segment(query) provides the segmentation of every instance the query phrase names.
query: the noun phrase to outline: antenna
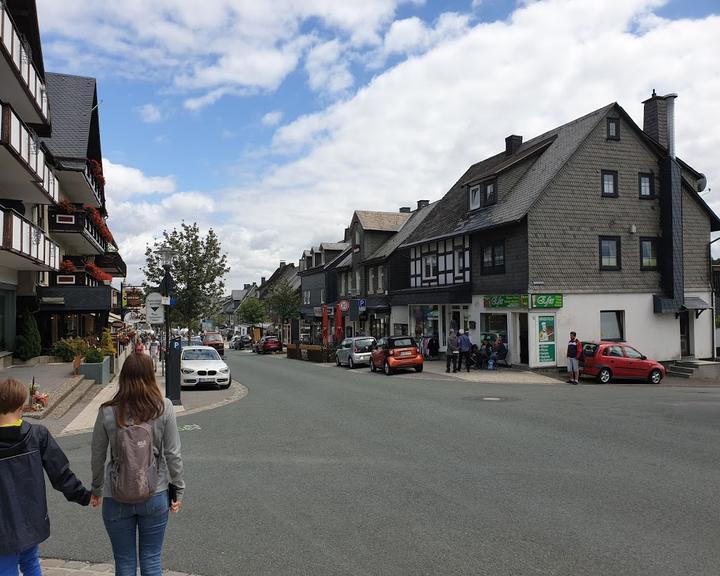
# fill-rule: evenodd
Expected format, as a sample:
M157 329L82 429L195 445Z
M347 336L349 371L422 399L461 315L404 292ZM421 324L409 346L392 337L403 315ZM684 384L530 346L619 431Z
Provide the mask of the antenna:
M91 113L95 111L104 101L104 99L102 99L91 109Z

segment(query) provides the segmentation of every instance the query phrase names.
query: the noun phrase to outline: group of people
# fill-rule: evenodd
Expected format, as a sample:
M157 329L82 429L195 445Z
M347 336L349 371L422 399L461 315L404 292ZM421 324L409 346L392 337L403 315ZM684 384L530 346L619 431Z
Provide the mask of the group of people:
M483 368L494 369L498 362L506 359L508 351L502 338L499 334L493 344L486 335L480 346L472 343L469 336L463 329L459 329L457 336L452 328L447 338L446 372L457 372L462 370L464 364L467 371L473 366L479 369Z
M103 521L113 550L116 576L135 576L139 564L142 576L162 576L161 554L169 512L177 513L181 510L184 488L180 438L173 404L162 396L156 382L152 359L147 354L131 354L125 361L119 376L119 387L114 397L99 408L92 439L92 485L89 491L71 470L67 458L48 430L39 424L31 424L22 418L29 391L21 382L10 378L0 383L0 576L17 576L20 569L25 576L41 576L38 545L50 536L50 528L45 490L44 471L55 489L63 493L67 500L84 506L101 507Z

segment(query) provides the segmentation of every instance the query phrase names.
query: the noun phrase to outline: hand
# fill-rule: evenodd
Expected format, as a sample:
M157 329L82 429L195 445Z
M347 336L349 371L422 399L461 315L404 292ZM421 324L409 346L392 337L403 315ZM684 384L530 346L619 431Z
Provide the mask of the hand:
M102 498L103 497L99 496L92 495L90 501L90 503L91 507L96 508L100 506L102 502Z
M178 513L181 510L182 506L182 501L172 501L170 505L170 511L174 513Z

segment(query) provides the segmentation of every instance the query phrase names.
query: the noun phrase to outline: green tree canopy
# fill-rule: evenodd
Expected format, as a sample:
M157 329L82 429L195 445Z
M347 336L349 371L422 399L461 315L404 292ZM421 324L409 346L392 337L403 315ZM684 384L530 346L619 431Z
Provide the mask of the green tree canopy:
M163 244L173 249L176 255L170 270L174 285L170 293L176 300L176 305L171 308L171 323L192 329L198 329L201 320L208 310L212 310L215 302L222 298L224 291L224 276L231 270L227 265L227 257L222 251L220 242L213 229L209 229L207 235L202 236L196 222L190 225L183 222L179 230L174 228L171 232L163 231L163 238L146 248L146 264L143 270L145 277L144 287L148 290L154 289L161 284L165 273L158 253Z
M294 289L286 279L277 284L266 298L266 303L269 314L275 322L285 323L291 319L299 317L301 304L301 297L297 290Z
M254 325L262 323L265 320L266 314L265 306L263 302L256 298L247 298L240 306L238 310L238 317L241 323L245 324Z

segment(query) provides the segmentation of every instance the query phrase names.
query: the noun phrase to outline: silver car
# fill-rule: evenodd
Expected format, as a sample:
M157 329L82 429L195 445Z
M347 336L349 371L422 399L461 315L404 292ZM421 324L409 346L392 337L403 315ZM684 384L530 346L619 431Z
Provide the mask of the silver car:
M360 337L347 338L342 341L336 352L336 362L337 366L346 365L351 369L360 364L369 364L372 350L376 342L375 338L366 336Z

